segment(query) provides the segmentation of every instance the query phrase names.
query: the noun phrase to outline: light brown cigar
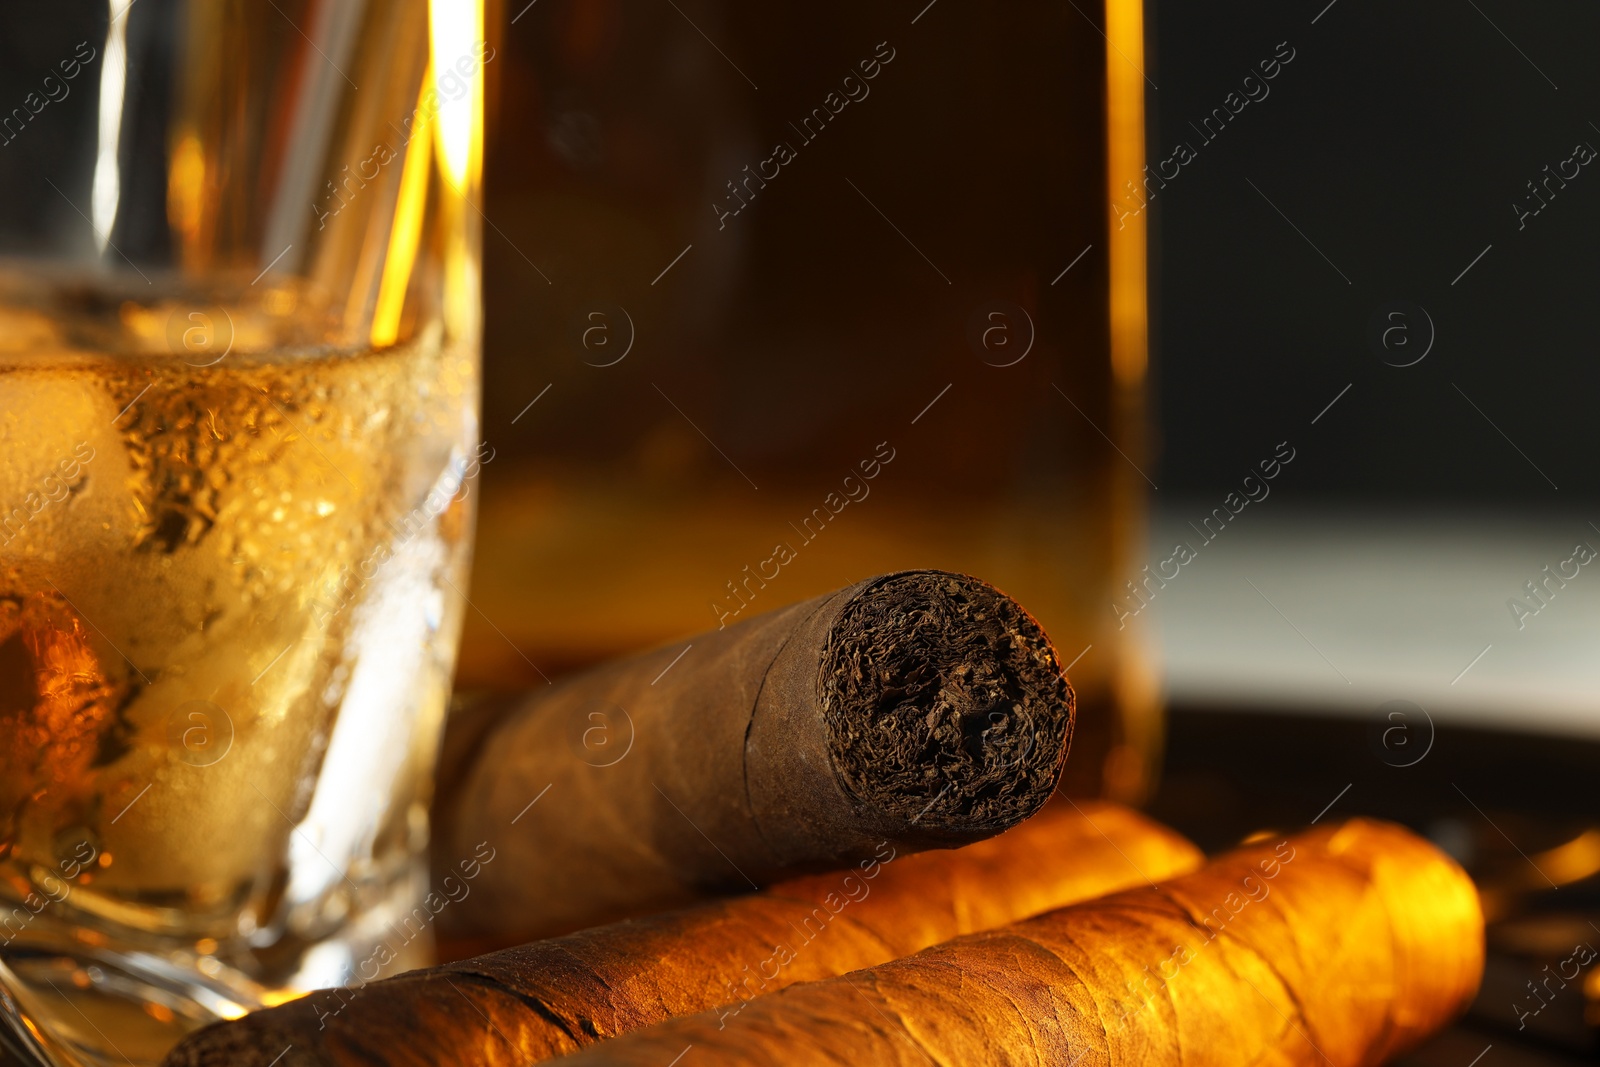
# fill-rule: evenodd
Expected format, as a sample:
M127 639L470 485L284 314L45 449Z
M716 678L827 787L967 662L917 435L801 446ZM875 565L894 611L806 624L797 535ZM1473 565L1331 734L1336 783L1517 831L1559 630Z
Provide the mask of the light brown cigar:
M742 1007L680 1018L597 1045L569 1059L572 1067L728 1067L732 1065L872 1064L898 1067L1015 1065L1199 1067L1271 1064L1277 1067L1373 1067L1410 1048L1465 1009L1478 985L1483 967L1483 922L1474 886L1456 864L1425 841L1391 824L1359 821L1235 851L1192 874L1060 910L995 931L970 935L888 964L766 995Z
M1103 803L1058 801L1035 818L999 837L959 849L903 856L890 852L854 869L784 882L763 893L695 906L675 913L624 922L370 984L361 990L327 991L194 1034L166 1060L171 1067L263 1067L282 1053L276 1067L418 1067L422 1065L527 1064L570 1052L598 1040L675 1016L747 1000L761 993L893 959L962 933L996 926L1042 910L1198 867L1203 856L1181 836L1127 809Z
M997 833L1036 812L1048 800L1063 766L1073 722L1073 695L1045 633L1015 601L978 579L935 570L884 576L638 657L612 663L531 694L485 737L453 797L442 806L434 855L447 864L486 841L498 854L473 886L477 903L444 916L451 935L495 935L515 943L869 860L885 841L898 852L958 846Z

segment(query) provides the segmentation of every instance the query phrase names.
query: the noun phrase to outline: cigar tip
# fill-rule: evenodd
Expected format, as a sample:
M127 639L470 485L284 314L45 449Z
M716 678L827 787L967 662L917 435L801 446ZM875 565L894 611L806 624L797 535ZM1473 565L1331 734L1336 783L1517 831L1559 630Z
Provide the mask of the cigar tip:
M820 691L834 765L851 800L931 832L957 835L989 833L1027 818L1050 798L1063 765L1074 721L1075 697L1052 646L1039 624L1014 600L977 577L939 571L914 571L888 576L864 587L845 607L828 638L820 668Z

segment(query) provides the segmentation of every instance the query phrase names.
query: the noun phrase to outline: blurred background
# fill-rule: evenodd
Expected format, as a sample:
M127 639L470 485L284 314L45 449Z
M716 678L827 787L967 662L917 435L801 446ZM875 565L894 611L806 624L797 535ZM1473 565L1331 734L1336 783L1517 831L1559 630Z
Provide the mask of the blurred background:
M1150 158L1168 158L1185 141L1199 153L1154 200L1157 467L1157 552L1210 512L1271 443L1288 438L1299 454L1270 501L1243 512L1213 553L1155 603L1174 697L1273 704L1313 701L1362 712L1403 697L1451 720L1596 736L1600 662L1591 652L1600 627L1600 584L1585 577L1547 585L1548 609L1526 591L1586 545L1600 547L1599 475L1581 442L1600 370L1587 356L1600 196L1588 193L1582 158L1600 144L1594 70L1578 44L1597 29L1595 9L1570 2L1526 7L1476 0L1386 7L1322 0L1305 4L1154 5ZM1204 121L1282 41L1296 54L1262 101L1249 103L1206 143Z

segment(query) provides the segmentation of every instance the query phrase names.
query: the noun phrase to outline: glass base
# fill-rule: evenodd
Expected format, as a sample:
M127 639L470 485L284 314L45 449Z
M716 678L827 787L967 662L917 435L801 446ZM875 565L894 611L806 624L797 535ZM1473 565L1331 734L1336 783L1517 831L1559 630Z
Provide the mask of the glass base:
M268 985L211 955L200 955L188 947L157 950L148 944L134 947L83 932L41 913L26 931L0 947L0 1067L156 1067L176 1043L193 1030L270 1005L281 1004L311 990L345 984L355 976L355 961L370 957L380 943L393 940L391 924L417 902L418 877L400 877L378 903L344 925L334 937L289 947L280 942L270 950L275 958L293 957L295 974ZM430 931L408 940L386 971L390 974L431 962L432 943Z
M37 1067L102 1067L155 1065L188 1032L221 1019L236 1018L262 1005L261 990L242 975L217 965L213 977L182 961L146 953L117 953L83 947L63 951L57 944L20 947L13 944L0 962L0 1005L15 1054Z

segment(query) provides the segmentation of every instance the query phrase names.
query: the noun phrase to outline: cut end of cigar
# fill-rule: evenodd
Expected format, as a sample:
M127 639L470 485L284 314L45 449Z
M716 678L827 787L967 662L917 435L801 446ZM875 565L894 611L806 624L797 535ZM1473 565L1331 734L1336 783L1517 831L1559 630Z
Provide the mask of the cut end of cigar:
M820 692L834 766L852 800L930 830L957 833L993 831L1032 815L1052 795L1070 741L1075 700L1053 648L1038 623L1012 599L976 577L936 571L917 571L891 576L861 592L847 605L827 640L820 671Z

